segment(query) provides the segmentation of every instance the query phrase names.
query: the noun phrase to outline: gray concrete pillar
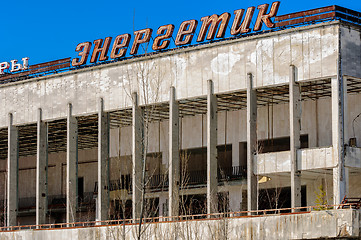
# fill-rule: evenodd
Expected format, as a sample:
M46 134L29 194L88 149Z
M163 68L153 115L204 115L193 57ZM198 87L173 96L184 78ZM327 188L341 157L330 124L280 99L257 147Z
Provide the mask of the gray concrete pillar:
M47 212L48 208L48 128L47 123L42 120L42 109L38 108L37 129L37 154L36 177L36 223L37 225L46 223Z
M298 168L297 150L301 148L300 134L301 126L301 90L300 86L296 81L296 70L295 66L291 65L290 67L289 94L290 134L290 145L291 167L291 208L301 207L301 173ZM292 211L294 212L294 208Z
M99 109L98 110L98 179L97 214L97 221L103 221L108 220L110 200L109 197L109 138L110 124L109 113L104 112L104 101L100 97L98 105Z
M66 163L60 162L57 163L55 163L55 168L54 166L55 173L53 173L52 178L56 183L60 183L55 186L54 187L54 192L60 193L62 195L66 195L66 185L64 190L63 181L65 182L66 180L67 179L63 180L63 166L67 167L66 166Z
M170 95L169 118L169 198L168 205L169 203L168 212L169 216L179 216L179 198L180 176L180 163L179 140L179 105L176 99L175 92L175 88L171 86L170 91Z
M132 160L133 164L132 169L132 203L133 219L137 219L140 218L142 205L141 201L143 188L142 171L143 153L144 155L143 142L143 133L144 131L142 111L138 104L138 97L137 93L133 93L132 97L133 102L132 111Z
M331 79L332 110L332 136L333 154L334 162L336 162L336 166L333 170L333 201L335 205L340 204L347 192L347 176L345 168L345 145L347 142L347 121L346 117L347 111L347 81L341 76L339 76Z
M240 163L240 146L239 142L232 142L232 167L236 167L241 166Z
M237 212L241 211L242 195L242 186L231 186L227 189L229 189L229 211L232 212Z
M209 214L218 212L218 199L217 195L218 191L217 162L217 98L214 92L213 80L208 80L207 106L207 213Z
M66 168L67 172L67 178L66 185L67 183L66 192L66 223L76 222L76 213L78 205L78 183L77 185L78 177L78 130L77 119L72 116L72 105L68 104L67 129L67 164Z
M257 177L255 173L256 155L258 150L257 137L257 95L256 91L253 87L253 77L251 73L248 73L247 76L247 199L248 211L254 210L258 210Z
M168 194L161 194L163 193L159 194L159 217L167 217L169 215L168 212L168 206L166 205L169 205L168 198L169 197Z
M7 222L7 226L17 226L18 201L18 178L19 164L18 166L19 158L19 147L18 128L13 125L13 116L10 112L9 116L8 135L8 148L7 171L7 219L6 217Z

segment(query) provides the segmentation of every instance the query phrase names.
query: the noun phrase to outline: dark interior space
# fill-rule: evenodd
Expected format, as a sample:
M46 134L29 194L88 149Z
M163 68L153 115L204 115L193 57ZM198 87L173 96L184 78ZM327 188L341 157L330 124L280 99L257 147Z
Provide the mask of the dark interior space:
M280 188L274 188L260 189L258 199L259 199L258 208L260 210L269 209L290 208L291 206L291 187L282 187ZM301 189L301 207L306 206L307 197L306 194L306 186L302 186Z

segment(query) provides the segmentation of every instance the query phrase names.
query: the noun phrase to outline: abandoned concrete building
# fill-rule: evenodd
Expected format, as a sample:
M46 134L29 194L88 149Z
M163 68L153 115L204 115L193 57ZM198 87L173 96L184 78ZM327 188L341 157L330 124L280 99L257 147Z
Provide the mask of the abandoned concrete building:
M29 70L43 68L52 73L43 76L17 73L0 76L0 194L3 226L33 225L140 218L142 193L145 188L146 217L169 216L289 208L286 212L305 211L302 207L321 205L337 205L347 198L361 198L361 74L361 13L335 6L314 10L274 17L274 28L208 42L140 56L75 67L70 65L70 59L59 60L47 65L29 66ZM66 71L51 72L49 66L68 66Z

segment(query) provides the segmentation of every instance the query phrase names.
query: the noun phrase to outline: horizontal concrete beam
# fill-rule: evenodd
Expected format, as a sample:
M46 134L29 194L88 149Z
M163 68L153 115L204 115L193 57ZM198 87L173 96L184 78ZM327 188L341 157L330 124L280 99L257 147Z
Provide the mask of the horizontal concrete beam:
M324 147L326 148L321 148L301 149L297 150L298 166L298 170L308 170L324 168L332 168L336 166L336 162L332 159L332 147ZM256 156L257 160L257 167L255 173L259 174L263 174L285 172L291 172L291 158L290 151L279 151L281 152L276 152L259 154ZM360 155L361 157L361 150Z

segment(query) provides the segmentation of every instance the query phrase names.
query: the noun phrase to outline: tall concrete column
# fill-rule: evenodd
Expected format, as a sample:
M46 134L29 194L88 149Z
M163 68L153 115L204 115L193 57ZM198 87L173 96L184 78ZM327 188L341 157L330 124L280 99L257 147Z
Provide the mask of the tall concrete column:
M212 80L208 80L207 106L207 213L209 214L213 213L218 212L218 199L217 195L218 191L217 160L217 98L214 93L214 86Z
M258 147L257 142L257 96L256 91L253 87L253 77L251 73L248 73L247 76L247 199L248 211L257 210L258 206L257 181L257 177L255 173L255 168L256 160L255 162Z
M169 215L168 212L168 206L166 205L170 205L169 204L167 200L168 200L168 196L165 192L165 194L160 194L159 197L159 217L167 217Z
M290 66L289 93L290 129L290 145L291 167L291 208L301 207L301 173L298 167L297 150L301 148L300 134L301 126L301 93L300 85L296 83L296 67L292 65Z
M132 189L133 193L132 198L132 203L133 219L137 219L140 218L142 205L141 205L143 185L142 176L142 166L144 150L143 147L143 133L144 131L142 111L138 104L138 97L137 93L133 93L132 97L133 102L132 113L132 160L133 164L132 169Z
M236 142L232 142L232 167L236 167L241 166L240 163L240 145L238 141Z
M175 92L175 88L171 86L170 91L170 95L169 118L169 198L168 205L169 203L168 212L168 216L179 216L179 196L180 174L180 163L179 140L179 105L176 99Z
M36 223L37 225L46 223L47 212L48 208L48 128L47 123L42 120L42 109L38 108L37 131L37 154L36 177Z
M6 217L7 222L7 226L17 226L18 201L18 175L19 167L18 163L19 159L19 147L18 128L13 125L13 116L10 112L9 116L8 135L8 148L7 171L7 219Z
M66 185L67 183L66 194L66 223L76 222L76 213L78 205L78 183L77 185L78 177L78 130L77 119L72 116L72 105L68 104L67 129L67 178Z
M333 156L336 166L333 170L333 196L334 204L340 204L347 192L347 176L345 168L345 143L347 143L347 121L346 117L347 111L347 81L343 77L339 75L339 76L331 79L332 103L332 134Z
M230 186L229 189L229 210L232 212L237 212L241 211L242 195L242 186Z
M100 97L98 105L99 108L98 113L98 182L97 213L98 221L103 221L108 220L110 200L109 197L109 136L110 126L109 117L109 113L104 112L104 101Z

